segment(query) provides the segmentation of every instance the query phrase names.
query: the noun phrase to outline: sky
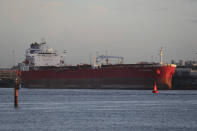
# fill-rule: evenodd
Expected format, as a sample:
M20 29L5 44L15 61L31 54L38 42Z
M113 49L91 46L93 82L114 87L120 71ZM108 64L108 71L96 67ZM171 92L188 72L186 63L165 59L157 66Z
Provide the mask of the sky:
M60 52L67 49L66 62L67 64L90 63L90 59L97 54L106 54L116 56L123 56L126 63L134 63L142 61L159 61L159 51L162 46L164 50L164 62L170 63L172 59L177 60L197 60L197 0L0 0L0 67L11 67L14 63L23 62L25 51L31 43L38 42L43 38L46 40L49 46L56 49Z

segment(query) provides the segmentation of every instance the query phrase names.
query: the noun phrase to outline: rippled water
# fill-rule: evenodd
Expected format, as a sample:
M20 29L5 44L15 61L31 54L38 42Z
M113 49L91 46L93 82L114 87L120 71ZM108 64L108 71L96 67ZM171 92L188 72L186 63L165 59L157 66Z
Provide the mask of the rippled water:
M166 91L160 91L159 94L154 94L149 90L84 90L71 90L61 89L57 90L53 89L48 90L46 89L23 89L19 90L19 107L15 110L13 101L14 99L14 90L10 89L0 88L0 130L5 131L15 130L18 131L37 131L41 130L52 131L126 131L137 130L141 131L156 130L161 131L165 130L167 131L171 130L173 131L190 130L197 131L197 91L176 91L172 90Z

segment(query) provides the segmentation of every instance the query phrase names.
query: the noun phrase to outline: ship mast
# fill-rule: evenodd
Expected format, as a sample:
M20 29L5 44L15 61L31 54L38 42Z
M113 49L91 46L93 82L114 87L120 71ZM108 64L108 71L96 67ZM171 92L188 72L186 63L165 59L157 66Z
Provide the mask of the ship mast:
M163 48L161 48L160 51L160 65L164 64L163 63L162 59L163 53Z

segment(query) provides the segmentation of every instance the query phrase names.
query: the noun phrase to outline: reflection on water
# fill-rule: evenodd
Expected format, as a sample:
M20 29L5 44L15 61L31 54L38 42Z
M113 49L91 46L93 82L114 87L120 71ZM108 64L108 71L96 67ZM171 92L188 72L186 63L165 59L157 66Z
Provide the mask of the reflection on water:
M160 91L159 94L153 94L151 90L93 90L71 90L61 89L57 90L53 89L48 90L46 89L23 89L19 90L19 108L15 109L13 101L14 99L14 90L10 89L0 88L0 130L4 131L13 130L28 131L43 130L52 131L56 130L69 131L92 131L96 130L115 131L123 131L138 130L142 131L153 130L178 130L176 131L185 130L197 130L197 91L176 91L172 90L166 91Z

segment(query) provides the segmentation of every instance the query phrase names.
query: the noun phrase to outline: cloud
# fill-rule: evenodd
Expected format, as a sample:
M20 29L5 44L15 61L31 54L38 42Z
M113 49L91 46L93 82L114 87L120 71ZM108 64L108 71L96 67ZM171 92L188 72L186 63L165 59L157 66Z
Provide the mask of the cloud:
M160 12L164 11L168 11L170 9L168 8L156 8L158 9L153 9L153 11Z
M107 13L110 9L103 6L97 5L89 5L88 8L89 10L97 13Z
M60 1L47 1L49 2L42 3L43 8L46 8L54 10L55 9L59 9L64 8L65 5L66 4Z
M194 3L192 2L197 2L197 0L182 0L182 1L187 2Z
M157 43L167 40L175 46L171 48L174 53L169 53L169 56L175 55L178 57L182 55L176 55L176 47L179 47L180 43L192 43L194 46L196 41L197 28L196 23L197 23L196 6L196 0L129 0L68 0L0 0L0 41L1 45L0 52L0 58L5 62L0 63L6 63L9 59L3 56L9 56L12 49L16 49L16 55L23 56L25 48L30 46L27 44L38 40L43 37L50 43L55 44L50 46L58 50L64 48L85 56L74 55L71 57L73 61L78 61L82 57L86 57L88 53L87 48L90 51L95 50L99 51L99 49L104 50L110 49L112 51L122 53L133 62L134 62L140 59L144 59L136 50L149 44L149 48L146 49L152 52L152 48L157 48ZM132 57L131 52L139 56L138 58Z
M186 19L186 21L196 24L197 24L197 18L191 18L193 19L189 18L191 19Z

